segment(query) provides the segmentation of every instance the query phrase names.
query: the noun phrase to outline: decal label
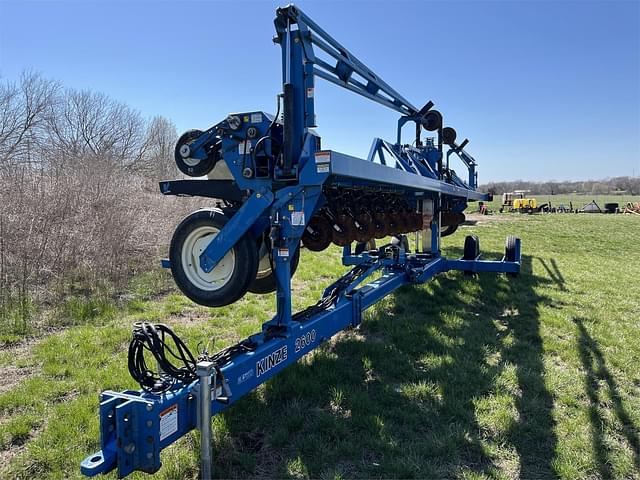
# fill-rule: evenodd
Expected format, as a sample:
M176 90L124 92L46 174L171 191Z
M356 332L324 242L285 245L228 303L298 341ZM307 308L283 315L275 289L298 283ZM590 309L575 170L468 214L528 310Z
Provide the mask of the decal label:
M293 226L301 226L305 224L305 215L303 211L293 211L291 215L291 222Z
M250 378L253 377L254 373L254 370L252 369L250 370L249 370L244 373L237 378L237 383L238 385L244 382Z
M262 121L262 114L260 113L252 113L250 122L253 123L261 123Z
M281 257L288 257L289 255L289 249L287 248L279 248L278 251L278 256Z
M315 163L317 164L330 163L331 159L331 152L329 151L320 151L315 153Z
M316 333L315 328L304 335L295 339L295 352L299 352L312 344L316 339Z
M314 96L314 88L312 87L310 87L306 89L307 98L313 98Z
M328 164L318 164L317 167L317 173L329 173L330 171L330 165Z
M178 405L176 404L166 409L160 413L159 417L160 437L160 441L161 441L178 431Z
M240 142L238 145L239 150L239 154L242 155L249 154L251 149L251 142L252 141L248 140L245 142Z
M285 345L280 348L269 355L256 362L256 377L259 377L264 374L270 371L274 367L278 365L287 359L287 346Z

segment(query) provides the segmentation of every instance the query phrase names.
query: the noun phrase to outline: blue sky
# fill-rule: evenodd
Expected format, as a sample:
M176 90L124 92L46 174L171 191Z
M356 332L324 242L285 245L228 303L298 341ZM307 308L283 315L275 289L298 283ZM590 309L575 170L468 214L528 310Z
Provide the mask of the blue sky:
M461 137L470 138L469 151L478 159L481 182L514 179L581 179L640 174L640 2L586 1L569 2L463 1L332 2L303 1L296 4L416 106L432 100ZM272 113L281 84L279 47L272 44L274 11L282 2L43 1L39 2L0 0L0 76L14 81L23 69L33 69L70 87L103 92L138 109L144 116L163 115L174 121L179 131L211 126L232 111L261 109ZM316 85L316 113L324 147L366 158L373 136L395 140L396 113L318 79Z

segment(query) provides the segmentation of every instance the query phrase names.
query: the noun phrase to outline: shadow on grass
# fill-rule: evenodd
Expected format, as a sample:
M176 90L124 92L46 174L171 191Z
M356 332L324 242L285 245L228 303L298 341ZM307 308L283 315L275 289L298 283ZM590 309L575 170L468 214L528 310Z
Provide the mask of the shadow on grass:
M543 267L546 271L549 277L556 285L561 291L566 292L565 281L563 276L559 268L555 259L551 257L550 262L551 266L547 265L546 261L542 257L537 257Z
M579 318L574 320L578 330L578 348L582 365L585 371L585 387L589 402L589 414L591 423L594 455L598 463L597 467L601 478L612 478L613 474L608 456L608 450L604 441L605 421L600 412L599 405L604 401L601 390L603 382L609 390L609 396L613 404L613 410L622 426L622 432L633 452L633 458L636 468L640 468L640 440L637 434L637 430L622 403L621 397L616 383L606 364L604 357L597 343L590 335L584 324L584 320Z
M536 292L537 285L556 282L532 275L530 257L524 257L521 277L514 279L491 273L469 278L458 272L437 277L427 286L411 286L400 289L366 319L357 331L343 336L288 369L225 413L216 440L216 475L223 477L366 477L437 478L457 476L466 471L494 475L500 472L512 477L545 478L556 476L552 465L556 443L551 395L545 387L538 307L550 301ZM501 404L486 407L488 419L478 420L478 402L490 398L502 388L496 378L508 368L514 375L515 390L507 397L518 412L511 416ZM516 452L517 460L507 467L497 449Z

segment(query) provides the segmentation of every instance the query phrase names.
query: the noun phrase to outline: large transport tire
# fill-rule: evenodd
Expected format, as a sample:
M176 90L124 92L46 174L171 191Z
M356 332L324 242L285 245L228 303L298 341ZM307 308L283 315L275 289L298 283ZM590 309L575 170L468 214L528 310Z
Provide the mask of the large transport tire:
M246 293L251 282L255 279L258 266L258 252L255 239L247 233L231 248L210 273L206 273L200 268L199 255L230 219L219 209L203 209L188 215L176 228L171 242L169 254L172 274L177 285L186 296L198 304L211 307L225 306L238 300Z
M505 247L505 260L511 262L516 262L516 241L517 237L510 235L506 238ZM511 277L517 277L520 272L507 272L507 275Z
M464 247L463 260L473 260L477 258L480 254L480 243L479 238L475 235L469 235L465 237Z
M248 291L257 294L266 294L276 291L277 287L277 283L275 274L272 268L272 262L270 252L272 248L263 241L260 250L260 260L256 276L248 288ZM293 277L297 269L299 263L301 244L300 244L291 259L290 272L291 277Z

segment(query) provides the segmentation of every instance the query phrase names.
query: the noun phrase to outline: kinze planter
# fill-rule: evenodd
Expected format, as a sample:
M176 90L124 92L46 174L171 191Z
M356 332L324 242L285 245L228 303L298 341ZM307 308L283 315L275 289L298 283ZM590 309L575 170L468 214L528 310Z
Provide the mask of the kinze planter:
M137 471L154 472L161 468L160 451L196 427L201 431L202 476L211 476L211 416L221 412L340 331L359 325L363 311L403 285L422 283L445 271L519 273L521 260L520 240L509 236L502 261L481 261L478 238L470 235L465 239L462 259L447 259L440 254L440 238L454 232L463 220L468 201L489 200L489 195L477 192L476 162L465 150L468 140L456 144L456 130L443 126L443 118L430 101L418 109L373 72L295 6L277 9L275 41L281 46L283 82L275 116L261 111L235 112L205 131L189 130L178 140L175 155L178 168L193 179L160 182L163 195L195 196L216 199L218 207L199 210L185 218L176 229L164 267L170 268L177 285L187 297L204 306L217 307L234 303L248 291L261 294L276 293L277 313L258 333L216 354L201 353L196 359L181 340L163 324L137 323L129 351L129 369L142 391L102 392L100 404L100 451L84 459L80 469L88 477L117 468L119 478ZM375 138L366 160L323 148L320 137L311 129L316 126L314 79L318 77L400 113L395 143ZM315 253L333 244L343 247L343 263L353 268L328 287L319 302L295 314L291 309L291 281L299 262L301 245ZM408 123L416 127L412 145L401 144L401 131ZM450 155L459 157L467 171L462 179L449 165ZM391 238L389 242L375 248L375 239ZM145 362L145 351L154 361Z

